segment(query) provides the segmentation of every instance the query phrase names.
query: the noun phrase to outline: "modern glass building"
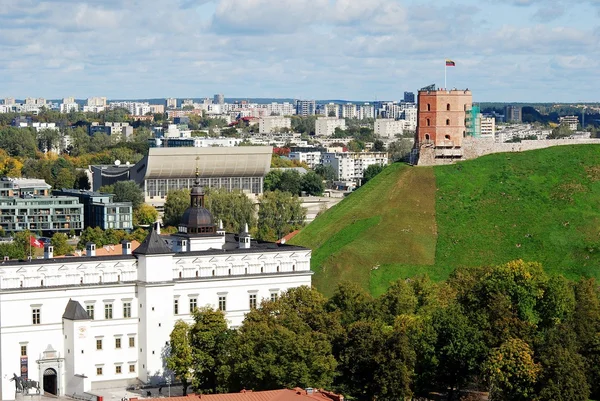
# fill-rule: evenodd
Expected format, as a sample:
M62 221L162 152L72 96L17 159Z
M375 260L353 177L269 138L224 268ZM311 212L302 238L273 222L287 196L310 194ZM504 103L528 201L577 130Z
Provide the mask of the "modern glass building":
M83 228L84 221L83 214L83 206L76 197L57 197L53 196L45 197L36 197L26 196L22 198L12 197L0 197L0 226L4 231L13 232L26 230L47 232L66 231L75 230L78 234Z
M114 194L108 194L89 191L71 189L55 190L52 194L61 196L76 197L83 206L85 227L99 227L105 230L110 228L124 230L128 231L133 229L133 212L131 202L113 202Z

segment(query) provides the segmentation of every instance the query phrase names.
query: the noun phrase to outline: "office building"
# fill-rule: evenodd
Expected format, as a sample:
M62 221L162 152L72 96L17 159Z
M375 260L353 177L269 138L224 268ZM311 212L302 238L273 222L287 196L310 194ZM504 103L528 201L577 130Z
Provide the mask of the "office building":
M522 122L522 107L518 106L511 105L507 105L504 110L505 114L505 122L518 123Z
M154 229L134 251L130 242L123 241L120 255L97 256L96 244L88 243L84 256L55 257L51 245L45 246L43 259L27 261L5 260L2 266L2 290L0 294L0 332L1 370L5 376L0 383L1 400L15 400L15 384L7 380L14 375L40 382L42 395L79 398L102 388L143 383L163 383L166 377L176 379L164 367L164 351L176 321L193 322L193 313L196 308L208 306L222 311L229 326L233 328L240 326L246 314L265 300L273 300L291 288L311 285L310 248L252 240L246 227L238 234L225 233L204 205L203 189L196 182L191 191L190 207L184 213L177 234L162 236Z
M315 135L321 137L327 137L331 136L335 133L335 129L338 128L344 130L346 129L346 124L344 119L333 117L318 117L315 122Z
M215 104L222 105L225 103L225 99L223 94L215 94L213 98L213 103Z
M282 129L287 131L291 130L291 119L288 117L271 116L267 117L263 117L259 118L259 133L264 134L266 133L281 132Z
M405 91L404 94L403 101L406 103L415 103L415 96L414 92L409 92Z
M85 227L98 227L104 230L111 229L125 230L129 231L133 229L133 210L131 202L114 202L114 194L109 194L90 191L71 189L54 190L52 195L59 196L76 197L83 206L84 214L84 223Z

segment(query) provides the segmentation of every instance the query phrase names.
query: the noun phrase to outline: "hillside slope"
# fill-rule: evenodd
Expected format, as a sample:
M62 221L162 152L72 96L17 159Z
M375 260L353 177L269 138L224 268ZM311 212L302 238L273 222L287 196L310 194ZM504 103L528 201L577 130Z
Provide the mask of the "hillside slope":
M328 296L342 280L356 281L376 295L384 291L392 280L426 272L436 280L445 279L456 266L465 265L497 264L516 259L540 261L550 273L560 273L572 278L584 276L600 277L600 146L583 145L558 147L521 153L495 154L453 165L434 167L411 167L393 164L373 180L307 226L292 242L313 248L314 285Z

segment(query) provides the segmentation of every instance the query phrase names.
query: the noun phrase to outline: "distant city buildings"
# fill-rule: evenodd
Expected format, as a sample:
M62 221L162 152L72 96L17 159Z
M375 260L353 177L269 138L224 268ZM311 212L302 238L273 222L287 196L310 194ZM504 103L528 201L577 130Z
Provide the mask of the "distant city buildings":
M107 135L115 137L119 137L125 139L129 138L133 133L133 127L127 122L106 122L103 126L96 122L93 122L89 127L88 131L91 136L98 133L103 133Z
M215 94L213 98L213 103L218 105L222 105L225 103L225 99L223 94Z
M68 97L63 99L62 103L60 105L60 112L62 113L66 113L75 112L79 111L79 105L75 100L73 97Z
M335 133L335 129L338 128L344 130L346 129L346 123L344 119L333 117L318 117L315 122L315 135L319 137L330 137Z
M409 103L415 103L415 96L414 92L406 92L405 90L404 95L404 99L403 97L404 102Z
M360 181L363 177L364 171L371 165L388 165L388 156L386 152L337 152L335 153L322 153L321 164L332 167L337 180L348 181L354 181L360 184Z
M166 108L169 109L176 109L177 107L177 99L175 98L167 98L166 101Z
M404 120L384 119L376 119L374 125L374 135L383 138L393 138L398 135L402 135L406 124Z
M308 116L316 114L316 104L315 100L296 100L296 114L300 116Z
M267 133L280 132L282 129L287 130L291 130L291 120L289 117L271 116L266 117L261 117L259 120L259 133L263 134Z
M496 132L495 123L495 118L493 117L485 117L481 115L480 115L479 119L480 127L480 133L481 137L486 138L495 138L495 130Z
M579 117L577 116L563 116L565 117L560 117L559 121L561 125L563 125L567 126L570 130L575 131L577 130L579 123Z
M504 110L505 116L505 122L519 123L522 122L522 107L518 106L511 105L507 105Z

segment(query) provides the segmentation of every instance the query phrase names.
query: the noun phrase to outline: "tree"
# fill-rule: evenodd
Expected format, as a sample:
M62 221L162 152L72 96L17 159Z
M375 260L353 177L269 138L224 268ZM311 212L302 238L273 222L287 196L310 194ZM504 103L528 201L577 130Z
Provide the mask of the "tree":
M224 229L228 232L240 232L247 223L251 231L256 227L257 223L255 206L253 201L241 191L228 191L224 189L215 189L211 188L206 193L206 198L205 206L211 213L216 224L220 219L224 224Z
M274 191L280 188L280 185L282 177L282 171L277 169L273 169L268 172L265 177L263 187L265 191Z
M402 138L397 140L398 141L393 142L388 145L388 151L390 159L394 162L399 161L408 161L409 156L414 144L414 139L406 139Z
M63 233L58 232L53 235L51 239L51 243L54 249L54 255L65 255L70 253L74 251L74 247L68 244L68 239L67 235Z
M134 210L140 207L140 206L144 201L144 197L143 192L139 185L133 181L120 181L115 183L113 187L114 195L114 202L131 202Z
M195 389L201 393L216 393L219 389L219 382L224 383L223 374L227 375L225 364L227 353L231 351L228 347L229 338L232 334L227 327L227 322L222 311L216 311L208 307L196 308L193 312L194 322L190 329L190 342L192 350L192 355L194 371L193 382Z
M178 226L181 220L181 218L186 209L190 206L190 191L187 189L180 189L178 190L173 190L168 192L164 208L164 214L163 219L166 225L174 226Z
M0 148L6 151L10 157L34 157L37 147L37 142L35 133L30 129L20 129L12 127L0 128Z
M361 152L364 150L365 146L364 142L358 140L352 139L354 140L349 141L347 145L349 151L352 152Z
M75 177L74 188L77 189L85 190L89 190L91 189L91 185L87 174L83 171L79 171L76 175Z
M537 381L541 370L540 365L535 362L533 358L533 352L527 343L520 339L513 338L505 342L499 347L492 350L484 367L486 374L490 381L490 398L494 400L509 401L527 401L534 398L535 390L535 385Z
M301 189L309 195L316 196L320 196L323 194L324 186L322 177L312 171L310 171L305 174L302 177Z
M304 223L306 216L306 210L302 207L300 199L296 196L285 192L277 191L272 192L266 192L261 196L259 209L258 238L264 240L276 240L301 227Z
M56 177L53 183L53 188L58 189L66 188L67 189L73 189L75 182L75 176L72 169L66 168L61 168L56 175Z
M54 129L42 129L37 132L38 149L42 152L46 153L47 152L53 151L59 148L61 136L59 131Z
M404 280L396 280L388 289L378 300L379 308L382 311L384 318L388 324L393 324L397 316L405 314L411 314L415 313L418 304L418 300L409 284Z
M79 249L85 249L88 242L94 243L98 247L105 245L104 236L104 232L98 227L93 228L88 226L82 231L77 247Z
M369 165L365 170L363 174L362 185L366 184L369 181L386 168L385 167L385 166L378 164L372 164L374 165Z
M175 324L170 336L170 345L169 354L166 359L168 369L172 371L181 382L183 387L183 396L187 396L187 389L191 381L194 363L192 347L190 341L190 326L182 320L178 320Z
M380 140L378 139L374 141L373 146L371 150L374 152L381 152L385 151L385 144Z
M134 225L150 225L157 221L158 221L159 214L155 207L147 204L141 204L136 210L135 208L133 215Z
M320 164L316 166L315 165L314 172L317 174L321 176L324 181L330 182L334 181L336 177L336 174L334 168L330 165L324 165Z
M548 134L548 139L559 139L568 137L573 134L573 132L569 127L567 124L559 124L558 126L553 129L551 134L549 136Z

